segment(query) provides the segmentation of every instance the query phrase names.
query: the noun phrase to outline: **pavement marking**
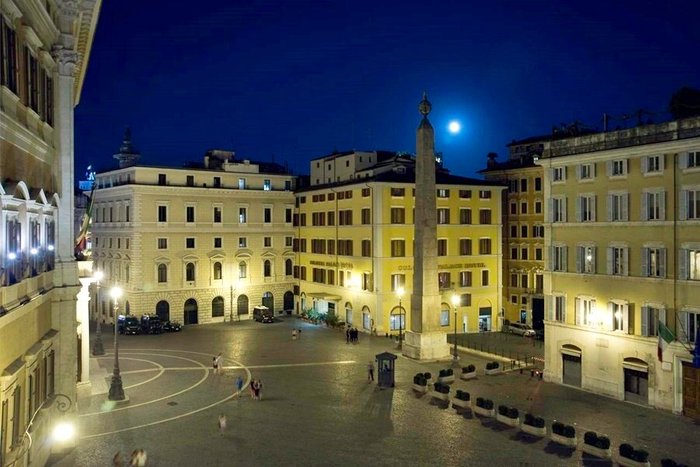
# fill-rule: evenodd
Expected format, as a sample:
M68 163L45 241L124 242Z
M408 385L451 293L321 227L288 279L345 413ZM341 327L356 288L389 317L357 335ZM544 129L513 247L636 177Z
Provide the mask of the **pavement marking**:
M151 363L157 367L150 370L154 371L158 371L158 374L153 377L142 382L127 386L124 386L124 389L129 389L145 384L154 380L160 377L164 372L164 367L156 362L150 360L133 358L127 357L123 357L123 360L130 360L146 362ZM126 372L120 372L120 374L124 374Z
M357 361L351 360L344 361L332 361L320 362L298 363L281 364L259 365L253 365L245 366L245 368L253 369L270 368L298 367L305 367L314 366L352 364L357 363ZM243 366L224 366L223 369L237 369L244 368Z

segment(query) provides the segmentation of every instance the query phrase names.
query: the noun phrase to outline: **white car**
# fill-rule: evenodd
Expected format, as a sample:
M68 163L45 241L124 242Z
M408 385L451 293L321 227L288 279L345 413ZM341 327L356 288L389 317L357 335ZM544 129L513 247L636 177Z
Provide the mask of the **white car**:
M514 334L519 335L526 337L535 337L535 330L530 326L526 324L514 322L509 324L509 331Z

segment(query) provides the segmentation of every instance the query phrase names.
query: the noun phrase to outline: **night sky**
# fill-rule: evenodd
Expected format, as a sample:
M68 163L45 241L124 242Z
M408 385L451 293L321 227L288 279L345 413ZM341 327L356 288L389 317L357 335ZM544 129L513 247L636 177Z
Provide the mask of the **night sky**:
M682 85L700 87L698 7L693 1L542 2L529 0L480 2L464 1L268 1L202 0L186 3L158 0L116 0L103 2L80 103L76 110L76 176L81 179L88 163L100 170L117 167L112 156L118 149L126 126L131 126L134 144L142 154L141 164L179 166L186 161L201 161L206 149L230 149L243 158L287 163L295 173L309 173L308 160L342 149L415 151L415 130L421 118L416 108L425 89L434 107L430 117L436 132L436 150L443 152L446 167L457 175L471 176L485 165L487 152L495 151L503 160L510 140L550 133L553 125L578 121L599 129L604 111L616 117L643 109L656 113L643 119L666 120L669 96ZM446 125L454 118L462 122L463 132L450 136ZM612 120L612 126L632 126L632 121Z

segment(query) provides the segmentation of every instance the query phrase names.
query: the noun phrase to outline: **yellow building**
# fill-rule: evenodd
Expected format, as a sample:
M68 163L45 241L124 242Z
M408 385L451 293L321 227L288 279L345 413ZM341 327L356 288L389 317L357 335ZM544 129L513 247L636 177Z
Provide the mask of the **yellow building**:
M92 230L94 268L104 273L102 290L118 284L124 291L120 311L137 316L150 313L187 324L205 323L252 318L252 308L257 305L264 305L278 312L294 308L293 279L294 254L292 250L295 177L277 164L265 164L237 158L229 151L209 151L203 165L175 168L134 165L138 156L127 137L118 155L124 167L97 175ZM100 293L96 313L104 322L114 322L108 293Z
M541 329L544 325L544 213L543 169L533 162L542 152L546 138L530 138L520 141L515 141L509 145L509 159L504 162L496 162L494 153L489 154L487 168L481 171L487 180L499 182L508 186L507 196L503 215L503 282L505 319L511 322L518 322L530 324L536 329Z
M545 293L547 300L545 355L545 378L613 397L699 417L698 371L689 366L700 315L700 117L553 141L546 144L538 163L544 168L546 263ZM659 336L667 327L676 337L663 354L663 363L658 358Z
M30 457L32 465L44 465L53 449L60 448L49 435L64 408L76 409L77 383L87 380L77 349L85 349L87 344L87 316L77 316L77 295L80 289L78 267L73 256L73 146L73 108L78 103L101 1L86 2L31 0L2 0L0 7L0 465L26 465Z
M411 327L405 310L410 309L413 260L414 161L412 157L388 152L362 153L348 152L329 155L312 161L312 174L315 167L351 166L354 159L373 157L374 163L344 177L340 182L316 184L312 175L311 185L297 191L295 221L297 229L295 244L298 260L294 273L299 280L298 303L300 312L316 311L336 314L340 320L365 332L396 335ZM500 329L501 291L501 193L505 187L491 182L455 176L441 169L436 174L437 190L439 285L442 297L440 320L447 333Z

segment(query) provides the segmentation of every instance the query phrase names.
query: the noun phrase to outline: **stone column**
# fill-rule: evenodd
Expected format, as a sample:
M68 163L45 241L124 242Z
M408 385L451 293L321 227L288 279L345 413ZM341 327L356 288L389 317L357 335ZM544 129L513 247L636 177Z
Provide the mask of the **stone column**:
M440 296L438 280L437 247L437 219L436 196L434 140L434 131L427 117L432 108L425 94L418 108L423 116L417 131L417 147L415 177L414 259L413 272L413 289L411 295L411 323L410 330L406 332L403 355L420 360L433 360L450 358L446 335L440 325Z
M81 373L79 376L80 384L90 384L89 376L90 348L89 320L90 284L96 280L91 277L86 278L79 278L82 286L77 296L77 301L76 318L79 325L79 330L81 338Z

